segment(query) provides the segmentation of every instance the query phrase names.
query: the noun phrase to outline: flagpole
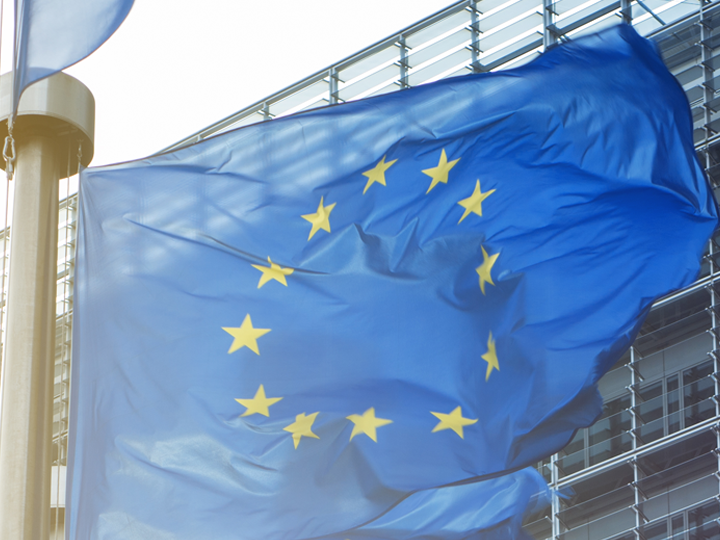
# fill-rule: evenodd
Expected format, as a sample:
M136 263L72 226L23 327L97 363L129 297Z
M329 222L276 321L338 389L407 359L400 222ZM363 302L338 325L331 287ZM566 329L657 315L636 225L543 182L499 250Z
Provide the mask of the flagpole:
M15 144L17 148L15 182L7 304L7 326L2 404L0 411L0 538L18 540L47 540L49 536L52 451L52 430L56 301L58 215L58 180L70 171L78 171L77 146L82 145L83 165L88 165L93 153L94 125L94 98L82 83L67 75L59 73L28 88L23 95L14 127ZM11 103L12 74L0 77L0 113L6 132Z

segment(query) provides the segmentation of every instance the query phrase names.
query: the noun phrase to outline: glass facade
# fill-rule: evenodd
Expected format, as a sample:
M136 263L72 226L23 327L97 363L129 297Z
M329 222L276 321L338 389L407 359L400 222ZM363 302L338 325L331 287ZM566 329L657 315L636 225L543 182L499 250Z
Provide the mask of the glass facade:
M526 519L526 530L537 539L590 540L720 539L720 325L720 234L707 246L701 274L694 285L656 302L634 345L599 382L604 401L603 415L594 426L580 431L562 451L536 465L559 495L550 509ZM694 120L694 138L698 154L715 189L720 189L720 1L672 0L481 0L456 2L444 10L173 145L172 150L234 128L300 111L398 90L447 77L510 68L531 60L549 46L624 20L657 43L667 64L687 93ZM52 538L63 538L65 473L67 442L76 197L68 186L60 203L53 458Z

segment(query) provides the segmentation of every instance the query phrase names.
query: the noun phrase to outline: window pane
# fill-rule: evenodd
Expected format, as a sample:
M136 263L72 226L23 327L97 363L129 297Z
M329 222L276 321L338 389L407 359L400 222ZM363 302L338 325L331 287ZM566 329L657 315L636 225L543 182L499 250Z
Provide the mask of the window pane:
M632 423L630 411L623 410L611 416L601 419L588 429L589 444L593 445L614 437L623 433L631 429Z
M557 463L562 475L569 475L581 470L586 466L585 461L585 452L584 449L573 453L561 458Z
M711 377L707 377L685 386L684 391L684 401L685 407L698 403L712 396L714 392L714 382Z
M677 537L678 538L683 538L684 526L684 520L682 515L672 517L672 528L673 538Z
M711 360L709 360L702 363L696 365L690 369L683 371L683 384L687 386L688 385L701 379L706 377L712 373L713 369L713 364Z
M667 524L664 520L660 522L652 525L647 525L642 528L643 537L647 540L665 540L667 537Z
M713 400L708 398L708 399L699 402L689 407L685 407L684 411L685 427L688 427L713 417L715 414L715 404Z
M692 510L688 511L688 527L692 532L691 537L699 539L706 539L712 537L717 534L717 525L715 521L720 515L718 511L718 501L712 501ZM704 534L706 528L707 535Z
M584 448L585 444L584 439L584 430L578 430L574 437L569 444L565 446L561 452L567 455L572 454Z
M589 457L590 465L594 465L632 449L632 438L628 433L624 433L599 444L589 447Z
M663 417L663 396L661 394L654 398L641 403L637 407L637 411L643 423L647 424ZM662 390L662 382L658 382L655 386Z

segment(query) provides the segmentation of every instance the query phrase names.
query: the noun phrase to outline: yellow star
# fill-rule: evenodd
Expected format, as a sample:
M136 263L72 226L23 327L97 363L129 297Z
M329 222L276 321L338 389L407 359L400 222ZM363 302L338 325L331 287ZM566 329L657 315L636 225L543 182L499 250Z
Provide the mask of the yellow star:
M477 419L473 419L463 418L461 408L459 405L449 414L436 413L431 411L431 413L441 421L439 422L432 431L433 433L442 430L451 429L462 438L464 438L463 427L474 424L479 420Z
M268 257L268 262L270 263L270 267L259 265L252 265L253 267L262 272L257 288L260 289L263 285L272 280L275 280L286 286L287 286L286 276L291 275L295 270L291 268L283 268L279 265L271 261L270 257Z
M282 429L291 433L296 450L300 441L303 436L319 439L319 437L311 431L311 429L316 417L320 413L316 412L306 416L305 413L297 414L295 422Z
M429 193L437 184L441 182L446 184L448 181L448 173L460 159L459 158L450 162L447 161L445 150L443 148L439 162L437 166L429 169L422 170L423 173L431 177L432 181L426 193Z
M227 354L232 353L246 346L255 353L260 355L256 339L272 331L269 329L253 328L250 316L248 313L240 327L223 327L222 329L235 338Z
M255 395L252 399L242 399L236 398L235 400L248 409L240 416L248 416L254 414L260 414L269 417L269 407L283 399L284 398L267 398L265 392L263 385L261 383Z
M470 213L474 213L482 217L482 202L490 195L496 191L495 188L482 194L479 180L478 178L474 191L471 196L458 202L458 204L466 208L458 223L462 222Z
M386 163L385 162L386 155L381 160L374 168L364 172L362 174L368 178L366 185L362 193L365 194L371 185L376 182L386 187L385 172L398 160L396 159Z
M312 227L308 238L308 242L312 238L317 231L321 229L331 233L329 218L331 212L337 203L333 203L327 206L323 205L324 198L322 197L316 213L312 214L302 215L301 217L311 223Z
M491 271L500 253L497 253L489 256L484 247L481 246L484 260L483 263L475 269L479 276L479 283L482 293L485 294L485 283L489 283L490 285L494 285L492 280Z
M376 428L392 423L392 420L384 419L375 417L375 412L373 406L361 415L354 414L347 417L354 425L353 430L350 436L351 441L355 435L361 434L365 434L375 442L377 442Z
M492 332L490 332L487 344L488 350L482 357L488 364L486 372L486 381L488 381L491 373L493 369L499 370L499 365L496 351L496 347L495 342L492 337Z

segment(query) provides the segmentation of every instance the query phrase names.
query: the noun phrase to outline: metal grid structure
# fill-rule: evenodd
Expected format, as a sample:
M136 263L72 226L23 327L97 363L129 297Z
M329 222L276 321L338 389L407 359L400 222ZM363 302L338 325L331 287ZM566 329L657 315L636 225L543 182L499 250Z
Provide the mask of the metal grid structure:
M55 364L53 392L53 418L51 504L51 539L64 539L65 481L66 477L70 371L72 327L72 309L77 203L77 195L70 196L68 187L64 199L60 201L59 218L55 340ZM65 180L66 187L71 183Z
M657 302L632 348L600 382L605 403L603 416L593 427L580 431L566 449L537 465L548 481L561 495L548 510L526 519L526 529L539 540L720 539L720 302L720 235L709 244L700 278L690 288ZM717 194L720 187L720 1L674 0L463 0L400 32L165 149L173 150L232 129L305 110L386 93L448 77L511 68L529 61L554 44L625 20L658 43L666 62L687 92L693 113L695 144ZM60 208L54 416L52 538L63 539L65 467L66 462L76 198L68 190Z
M647 35L667 27L666 22L698 15L700 4L693 0L575 0L463 0L354 55L228 117L168 147L165 151L173 150L235 128L314 108L383 94L449 77L516 67L535 58L546 48L582 33L593 32L623 20L632 21L639 33Z

